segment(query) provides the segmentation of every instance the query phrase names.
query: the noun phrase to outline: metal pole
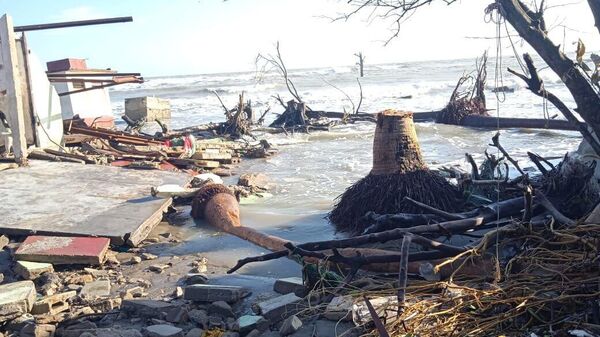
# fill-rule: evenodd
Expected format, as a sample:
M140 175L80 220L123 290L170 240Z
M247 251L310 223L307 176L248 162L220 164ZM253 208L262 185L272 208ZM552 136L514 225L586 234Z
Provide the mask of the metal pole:
M39 30L75 27L93 25L109 24L116 23L132 22L133 18L130 16L126 17L120 17L100 19L88 20L75 21L54 23L44 24L38 24L22 26L14 26L14 32L21 32Z

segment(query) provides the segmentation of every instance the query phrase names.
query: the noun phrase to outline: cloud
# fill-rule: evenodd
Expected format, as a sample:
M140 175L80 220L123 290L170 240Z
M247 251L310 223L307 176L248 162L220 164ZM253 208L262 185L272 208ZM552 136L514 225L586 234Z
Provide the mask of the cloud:
M57 21L74 21L94 19L101 18L104 16L101 12L94 8L89 6L80 6L64 9L57 17Z

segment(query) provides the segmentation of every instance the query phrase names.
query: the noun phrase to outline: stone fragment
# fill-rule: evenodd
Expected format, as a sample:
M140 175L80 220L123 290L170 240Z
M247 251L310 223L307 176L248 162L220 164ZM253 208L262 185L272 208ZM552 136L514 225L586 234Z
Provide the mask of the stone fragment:
M188 314L189 320L203 328L208 328L209 317L206 311L197 309L195 309L188 312Z
M375 310L380 317L386 317L390 319L396 316L398 305L397 296L384 296L370 299L370 301ZM358 301L353 304L352 311L352 319L356 325L363 325L373 320L372 319L370 312L364 301Z
M171 309L167 312L166 319L166 321L173 323L177 323L177 324L186 322L188 319L188 312L186 308L181 306L178 306L178 307Z
M269 178L265 174L261 173L246 173L241 175L238 181L238 185L251 188L257 190L269 190Z
M29 280L23 281L0 285L0 323L13 319L29 312L32 307L36 297L36 290L33 282Z
M208 278L205 274L201 273L190 273L186 275L185 283L188 285L197 284L207 284L208 282Z
M66 292L44 297L34 303L32 308L31 313L37 315L43 314L47 314L54 315L67 310L71 307L69 306L68 300L76 296L76 291L70 291Z
M108 238L94 237L67 237L45 236L34 236L28 236L15 253L15 257L20 260L58 264L79 264L100 265L106 254L110 241Z
M144 260L154 260L158 258L158 256L153 254L147 253L142 253L141 255L141 259Z
M245 315L238 318L237 323L240 334L243 336L247 334L253 330L264 331L268 329L269 323L264 317L256 315Z
M337 322L326 320L317 320L314 324L314 330L316 333L316 337L332 337L337 336L352 337L356 337L362 335L353 323L349 322Z
M52 264L26 261L17 261L14 266L13 271L23 279L28 280L32 280L38 277L42 274L46 272L54 272L54 268L53 268Z
M220 337L239 337L239 333L231 331L227 331Z
M1 235L0 238L0 250L4 249L10 242L9 238L3 235Z
M338 321L342 320L347 321L351 320L352 316L353 299L349 296L337 296L328 304L325 310L324 315L325 318L334 321Z
M148 337L183 337L183 329L179 328L169 325L163 324L153 325L144 328L144 335Z
M258 312L268 320L274 323L282 320L291 315L295 314L301 310L300 306L302 299L292 293L288 293L290 294L283 295L261 302L257 304Z
M65 279L65 283L70 284L84 285L84 284L93 282L94 280L92 275L88 274L72 274Z
M283 294L293 293L301 297L305 296L306 288L304 285L302 278L298 277L292 277L286 278L276 280L274 284L274 291L278 293Z
M262 336L260 331L255 329L255 330L250 331L247 335L244 336L246 337L258 337Z
M27 313L7 322L2 328L6 331L19 331L26 325L30 323L35 323L35 318L32 314Z
M29 323L22 328L20 332L20 337L53 337L56 329L54 325L46 324L41 324Z
M97 327L98 326L94 323L86 320L75 324L69 325L70 326L66 327L66 330L79 330L92 329L96 329Z
M143 297L145 294L144 288L143 288L139 286L134 286L136 287L129 288L124 290L120 292L120 295L122 299L130 299L134 298Z
M292 334L299 330L303 323L302 322L296 315L292 315L284 320L281 327L279 331L281 336L287 336Z
M210 330L218 328L220 329L224 329L226 324L225 323L221 317L215 316L209 316L208 327Z
M169 268L171 266L167 264L163 264L159 265L158 264L156 265L152 265L148 267L148 270L153 271L151 272L161 273L165 270Z
M224 301L229 303L233 303L248 295L248 292L244 288L237 286L205 285L206 284L196 284L194 285L189 285L184 288L184 299L193 301L204 302Z
M161 301L140 299L131 299L129 300L123 300L121 307L122 311L132 314L136 316L149 318L162 317L166 316L167 312L175 307L177 305Z
M93 299L101 297L105 297L110 295L111 284L109 280L98 280L93 282L85 284L81 290L79 295L84 299Z
M209 305L208 310L212 315L216 315L218 316L227 318L228 317L234 317L234 315L233 311L231 307L227 302L223 301L216 301Z
M137 256L133 256L129 261L130 264L137 264L141 263L142 259L141 257Z
M199 328L194 328L189 331L188 332L185 336L186 337L203 337L204 333L204 330Z
M183 288L178 286L178 288L177 286L173 292L172 296L175 298L180 298L184 295Z

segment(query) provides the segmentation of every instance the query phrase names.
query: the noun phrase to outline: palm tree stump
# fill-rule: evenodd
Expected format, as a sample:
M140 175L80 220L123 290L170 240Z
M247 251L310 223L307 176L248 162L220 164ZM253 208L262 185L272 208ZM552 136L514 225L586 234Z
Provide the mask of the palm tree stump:
M462 205L461 194L458 188L450 184L447 180L437 173L428 169L423 160L413 121L413 113L395 110L386 110L378 114L373 146L373 164L372 169L368 175L351 186L341 195L336 200L336 204L328 216L329 220L335 225L338 231L347 232L354 235L362 233L369 224L360 220L368 212L375 212L379 214L410 213L422 213L421 209L405 201L404 197L408 197L437 208L448 211L459 211Z

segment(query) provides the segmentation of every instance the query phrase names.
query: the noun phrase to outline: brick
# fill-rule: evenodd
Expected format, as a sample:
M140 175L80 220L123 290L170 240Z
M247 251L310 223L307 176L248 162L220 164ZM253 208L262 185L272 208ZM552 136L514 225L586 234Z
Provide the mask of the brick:
M89 237L67 237L45 236L29 236L20 246L15 253L15 257L19 260L23 260L37 262L43 262L55 264L75 264L100 265L104 259L110 242L109 238Z
M295 315L292 315L283 321L282 325L279 331L281 336L287 336L292 334L299 330L302 326L303 324L301 320Z
M41 314L47 314L54 315L61 312L68 310L70 306L67 300L76 296L76 292L72 291L66 292L57 294L50 296L45 297L35 302L31 310L31 313L36 315Z
M234 303L248 295L248 291L241 287L237 286L226 286L214 285L196 284L187 286L184 289L184 299L193 301L204 302L209 302L224 301L228 303Z
M16 318L30 311L36 298L36 290L33 282L29 280L23 281L0 285L0 323Z
M324 313L324 318L334 321L338 321L342 320L346 321L351 320L352 315L353 299L349 296L339 296L334 298L327 306Z
M14 272L22 278L26 280L31 280L35 279L45 272L54 272L54 269L52 265L53 264L36 262L26 261L17 261L13 269Z

